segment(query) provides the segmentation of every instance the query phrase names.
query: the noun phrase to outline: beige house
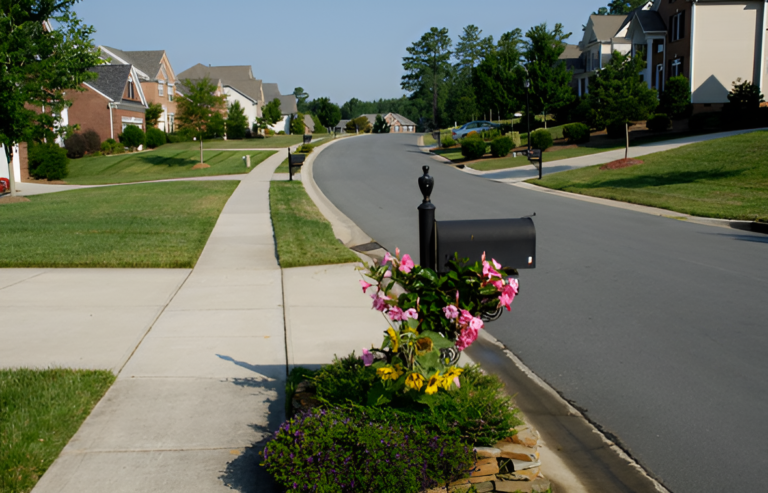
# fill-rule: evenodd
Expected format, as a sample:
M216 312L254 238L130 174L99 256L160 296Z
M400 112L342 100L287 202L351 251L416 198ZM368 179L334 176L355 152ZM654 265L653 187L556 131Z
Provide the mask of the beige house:
M630 52L635 56L642 56L647 60L643 80L652 88L663 91L669 78L682 74L690 80L694 112L717 110L728 101L727 96L735 80L750 81L759 86L764 94L768 89L768 8L765 0L653 0L630 13L613 36L611 44L620 46L622 53ZM586 42L591 26L601 23L607 26L612 22L594 18L620 16L591 16L580 47L584 60L593 61L594 42ZM590 68L599 69L592 63L583 77L590 77ZM581 85L588 93L588 81ZM630 51L624 51L629 41Z
M390 126L390 133L416 133L416 124L404 116L390 112L381 116ZM375 122L378 114L365 114L367 115L360 115L366 117L372 126Z

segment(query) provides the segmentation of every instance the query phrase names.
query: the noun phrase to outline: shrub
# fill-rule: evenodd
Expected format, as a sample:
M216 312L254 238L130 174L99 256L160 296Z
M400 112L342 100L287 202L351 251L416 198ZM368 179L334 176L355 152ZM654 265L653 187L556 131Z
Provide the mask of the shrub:
M504 135L508 134L514 130L513 125L512 123L500 123L499 128L500 132Z
M482 138L480 138L476 132L470 132L461 142L461 152L464 157L469 160L474 160L482 158L486 152L487 144Z
M456 141L450 136L445 136L447 137L442 137L441 140L442 147L447 148L452 147L456 145Z
M286 135L285 131L283 130L281 130L277 132L277 135Z
M353 354L345 358L338 359L320 369L311 380L315 385L318 399L325 408L340 407L351 409L364 407L374 421L391 421L395 415L399 422L424 426L441 435L454 435L472 444L480 446L491 446L497 442L514 434L510 429L522 423L517 416L518 411L512 407L509 397L503 393L503 384L496 376L483 374L478 366L465 366L463 373L459 376L461 387L445 393L433 394L431 405L421 404L405 398L397 398L386 405L365 407L368 400L367 395L378 379L374 367L365 367L361 359Z
M521 117L519 122L514 125L514 129L522 133L528 133L528 123L525 115ZM532 132L540 128L544 128L544 123L538 120L531 114L530 131Z
M54 143L42 143L29 145L28 156L28 167L30 175L35 179L60 180L68 176L68 167L69 159L67 156L68 151Z
M86 153L90 154L100 151L101 139L99 135L95 130L90 129L83 132L83 136L85 141L85 147Z
M327 133L327 129L322 124L319 119L316 115L312 114L311 117L313 121L314 125L314 132L312 133Z
M748 81L741 82L739 77L733 84L733 89L729 92L728 97L729 103L725 104L722 111L723 119L723 123L730 128L752 128L760 125L760 104L764 102L764 98L758 86Z
M435 436L423 427L391 423L374 423L364 411L332 409L304 413L283 424L263 451L264 465L276 480L291 491L344 492L373 491L385 493L417 492L467 476L474 463L474 452L454 436Z
M302 145L298 147L296 152L305 154L309 154L313 151L314 147L312 145L308 144L302 144Z
M521 145L521 141L520 132L513 131L508 135L512 140L515 147L520 147Z
M166 143L166 137L165 133L161 130L154 127L150 127L146 133L146 146L153 149L163 145Z
M552 136L548 130L542 128L535 131L531 134L531 146L535 149L539 149L543 151L547 149L553 145L553 140Z
M564 126L563 129L563 136L568 139L569 143L582 143L590 141L590 129L586 124L582 123L572 123Z
M127 125L123 133L118 136L121 143L130 148L136 148L145 144L145 133L137 126L131 125Z
M117 154L123 153L125 150L123 144L117 142L113 139L109 138L101 144L101 152L106 155Z
M302 135L305 133L304 114L299 112L296 117L291 120L290 127L291 134L298 135Z
M606 126L608 139L609 137L614 139L621 138L625 138L626 134L626 129L624 123L613 123Z
M722 117L720 113L712 112L707 112L703 113L699 113L691 115L688 121L689 129L694 131L713 130L719 129L723 127Z
M76 159L83 157L86 151L86 142L84 137L81 133L77 132L68 136L64 141L67 158Z
M497 137L491 142L490 146L493 157L504 157L508 155L514 145L513 141L508 137Z
M690 103L691 97L690 85L689 80L683 75L672 77L666 82L664 91L660 95L659 111L667 115L675 120L685 118L691 115L692 104Z
M265 131L265 134L268 136L273 136L275 135L275 131L273 129L269 128L268 127Z
M665 131L671 128L672 123L670 118L665 114L660 113L653 116L653 117L647 120L646 125L648 129L654 132L658 132Z
M501 133L499 129L492 129L490 130L486 130L481 132L481 138L484 140L489 141L501 136Z

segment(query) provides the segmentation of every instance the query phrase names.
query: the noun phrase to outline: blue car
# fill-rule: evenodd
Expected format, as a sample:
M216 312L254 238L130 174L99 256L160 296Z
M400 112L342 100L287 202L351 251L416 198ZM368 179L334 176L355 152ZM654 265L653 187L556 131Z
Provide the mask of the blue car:
M467 123L457 129L452 130L452 137L454 140L458 140L464 137L471 132L476 131L478 134L484 131L495 129L499 129L499 125L488 121L474 121Z

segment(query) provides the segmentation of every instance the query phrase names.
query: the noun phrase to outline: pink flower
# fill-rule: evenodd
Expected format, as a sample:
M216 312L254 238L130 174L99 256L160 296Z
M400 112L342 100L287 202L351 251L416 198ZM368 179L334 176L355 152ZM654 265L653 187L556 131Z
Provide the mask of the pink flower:
M396 247L396 257L399 258L400 258L400 251L398 247Z
M396 306L389 308L388 312L387 313L390 318L394 321L402 321L407 319L404 315L404 313L402 309Z
M392 260L392 258L389 252L386 252L385 255L382 260L381 263L383 265L387 264L388 262Z
M467 311L462 309L461 314L458 321L460 325L464 326L468 326L470 322L474 319L473 315Z
M361 279L359 281L362 287L363 293L366 293L367 289L371 287L373 285Z
M453 383L457 386L455 387L460 388L461 387L459 378L457 375L455 378L454 376Z
M383 277L386 278L391 278L392 276L392 274L390 270L388 270L384 273Z
M456 306L452 305L448 305L448 306L442 308L444 314L447 319L452 320L458 318L458 310Z
M456 341L456 346L458 350L462 351L468 347L477 339L478 333L475 329L468 327L461 331Z
M502 293L499 298L500 304L504 307L506 307L508 311L511 310L511 306L510 306L518 292L519 288L518 280L514 279L511 279L508 285L504 286Z
M399 268L400 271L407 274L410 273L414 266L414 263L411 258L409 254L405 254L402 258L401 264Z
M484 322L479 318L476 317L471 320L468 327L474 330L477 331L483 328L484 326Z
M373 300L373 308L379 311L384 311L388 306L386 302L389 298L385 295L380 292L379 293L375 293L370 296Z
M410 318L413 319L418 319L418 313L416 309L414 308L410 308L403 313L403 318L402 320L404 321Z
M368 367L369 366L373 363L374 357L372 353L365 348L363 348L362 351L363 353L361 357L364 363L364 366Z

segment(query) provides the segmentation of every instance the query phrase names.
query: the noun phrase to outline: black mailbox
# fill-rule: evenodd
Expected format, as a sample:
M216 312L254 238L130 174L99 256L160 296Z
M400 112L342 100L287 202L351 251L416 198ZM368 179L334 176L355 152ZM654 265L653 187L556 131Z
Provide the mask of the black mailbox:
M290 149L288 151L289 178L291 182L294 172L294 168L300 168L303 164L305 160L306 156L305 154L291 154Z
M471 263L480 260L484 251L488 260L495 259L505 270L535 268L536 262L535 250L536 244L536 233L532 219L528 217L515 219L468 220L460 221L435 221L435 234L437 255L436 262L438 272L447 272L447 262L453 259L455 253L460 258L469 258Z
M305 134L303 137L303 142L304 144L308 144L311 143L312 139L312 135L310 134Z
M543 178L542 177L543 165L543 157L542 150L538 149L531 149L527 154L529 162L537 167L539 174L539 179Z

